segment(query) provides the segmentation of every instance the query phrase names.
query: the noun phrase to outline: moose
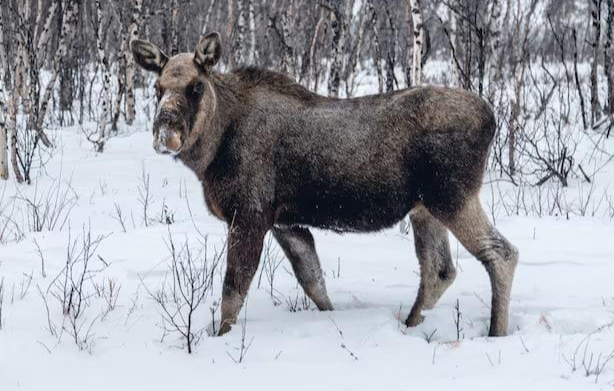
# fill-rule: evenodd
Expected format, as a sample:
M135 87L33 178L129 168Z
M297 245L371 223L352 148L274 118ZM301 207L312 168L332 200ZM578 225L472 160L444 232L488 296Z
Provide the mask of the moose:
M448 230L484 265L490 279L492 294L490 336L506 336L511 288L519 252L490 224L479 198L488 153L496 128L494 116L488 104L472 93L458 89L428 86L348 99L330 98L311 92L284 74L248 66L224 73L213 70L222 55L221 36L214 32L201 37L193 53L182 53L170 57L150 42L135 39L130 43L134 59L144 69L158 74L155 86L158 102L153 126L154 150L178 159L194 172L202 184L205 202L210 212L229 226L227 244L227 268L223 284L220 335L228 332L236 320L259 264L265 235L270 231L291 263L295 276L306 294L320 310L334 310L327 291L310 227L345 233L375 232L394 226L409 214L421 276L417 297L405 322L408 327L418 325L423 319L422 310L431 309L455 279L456 271L450 253Z

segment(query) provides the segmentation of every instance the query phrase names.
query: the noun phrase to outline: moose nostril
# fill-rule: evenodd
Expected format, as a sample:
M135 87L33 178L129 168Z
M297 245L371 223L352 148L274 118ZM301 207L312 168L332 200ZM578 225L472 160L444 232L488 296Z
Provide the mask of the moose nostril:
M172 132L168 137L166 140L166 144L167 148L173 151L178 151L181 147L181 140L179 134L176 132Z
M155 137L154 142L154 148L158 153L167 154L172 153L176 153L180 150L182 145L180 133L170 128L166 125L161 125L158 129L157 137Z

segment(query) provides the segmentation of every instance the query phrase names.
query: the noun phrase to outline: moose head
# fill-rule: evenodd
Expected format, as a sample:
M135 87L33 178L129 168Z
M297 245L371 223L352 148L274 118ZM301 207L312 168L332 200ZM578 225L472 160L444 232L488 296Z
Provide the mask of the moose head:
M216 31L201 38L193 53L181 53L169 58L163 51L150 42L136 39L131 42L131 49L135 62L144 69L159 74L155 84L157 99L157 106L153 126L154 148L158 153L176 155L182 151L190 148L198 138L198 133L196 129L202 128L213 116L217 104L215 92L209 80L212 70L221 57L221 37Z

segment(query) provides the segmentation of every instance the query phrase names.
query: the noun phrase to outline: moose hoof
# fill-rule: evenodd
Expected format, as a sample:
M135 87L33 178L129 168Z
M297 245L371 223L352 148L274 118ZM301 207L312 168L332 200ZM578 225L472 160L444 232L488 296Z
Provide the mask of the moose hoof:
M414 327L422 323L424 319L424 316L420 314L416 314L410 313L404 324L408 327Z
M326 299L321 301L315 302L316 305L319 311L332 311L335 309L334 308L330 300L331 299L326 298Z
M231 324L227 322L223 322L220 326L217 336L222 336L227 333L231 330Z

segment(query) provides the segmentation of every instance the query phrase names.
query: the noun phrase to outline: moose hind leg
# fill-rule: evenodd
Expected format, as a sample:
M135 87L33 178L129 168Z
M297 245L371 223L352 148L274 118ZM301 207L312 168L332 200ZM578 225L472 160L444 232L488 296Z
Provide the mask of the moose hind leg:
M420 311L433 308L445 291L455 279L456 270L451 259L447 228L436 219L421 205L411 210L410 215L414 236L416 254L420 263L421 277L417 298L405 323L410 327L416 326L424 319Z
M470 198L461 210L453 218L445 223L467 250L479 260L485 267L490 278L492 294L491 317L489 336L503 336L507 334L509 306L512 284L516 266L518 262L518 250L501 235L489 221L480 203L477 195Z
M306 295L315 303L319 310L334 310L326 290L325 283L319 260L315 248L314 240L312 235L308 229L299 227L274 227L272 230L273 235L280 245L286 256L289 260L299 283L302 287Z

